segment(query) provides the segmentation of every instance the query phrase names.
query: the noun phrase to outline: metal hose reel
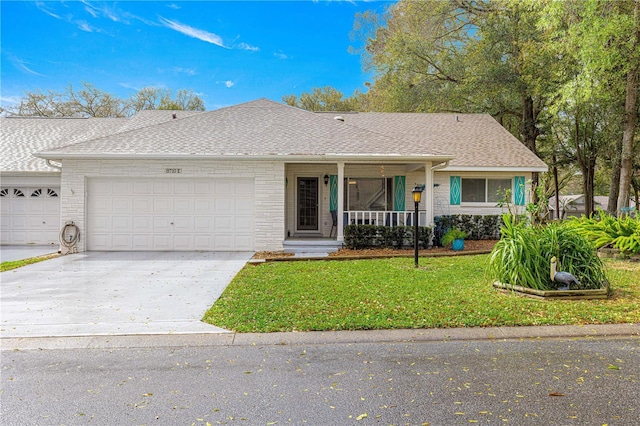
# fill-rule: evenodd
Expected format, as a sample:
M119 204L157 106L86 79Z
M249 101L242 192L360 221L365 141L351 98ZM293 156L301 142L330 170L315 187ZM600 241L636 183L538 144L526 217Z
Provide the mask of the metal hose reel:
M80 232L79 228L75 225L73 221L65 223L60 233L61 254L77 253L77 249L76 245L79 240L80 236Z

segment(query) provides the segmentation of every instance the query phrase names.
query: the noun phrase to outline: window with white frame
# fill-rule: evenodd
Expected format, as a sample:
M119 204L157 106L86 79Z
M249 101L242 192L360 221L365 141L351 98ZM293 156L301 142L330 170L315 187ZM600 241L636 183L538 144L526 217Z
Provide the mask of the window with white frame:
M385 178L349 178L345 179L344 209L351 211L378 211L393 210L393 179L384 177Z
M497 203L505 198L505 192L512 189L512 180L510 179L467 178L462 178L461 187L461 201L464 203ZM512 201L512 193L511 195L508 201Z

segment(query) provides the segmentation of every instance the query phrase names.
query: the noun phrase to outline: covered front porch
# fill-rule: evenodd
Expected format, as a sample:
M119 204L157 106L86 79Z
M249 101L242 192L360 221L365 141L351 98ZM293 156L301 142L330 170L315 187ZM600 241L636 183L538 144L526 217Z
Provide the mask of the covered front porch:
M415 218L415 206L413 200L412 191L417 185L424 188L419 206L418 221L419 226L429 226L433 225L434 209L434 171L447 165L446 161L425 161L419 163L387 160L379 163L364 162L310 163L288 163L285 167L286 204L285 217L285 250L297 241L333 241L339 248L344 240L344 226L351 224L368 224L382 226L413 226Z

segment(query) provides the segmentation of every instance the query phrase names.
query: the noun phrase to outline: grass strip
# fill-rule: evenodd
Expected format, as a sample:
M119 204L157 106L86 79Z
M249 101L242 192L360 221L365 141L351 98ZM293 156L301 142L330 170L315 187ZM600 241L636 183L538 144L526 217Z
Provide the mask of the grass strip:
M13 261L9 261L0 263L0 272L3 272L18 268L27 265L36 263L53 258L59 256L59 254L55 253L53 254L47 255L29 258L27 259Z

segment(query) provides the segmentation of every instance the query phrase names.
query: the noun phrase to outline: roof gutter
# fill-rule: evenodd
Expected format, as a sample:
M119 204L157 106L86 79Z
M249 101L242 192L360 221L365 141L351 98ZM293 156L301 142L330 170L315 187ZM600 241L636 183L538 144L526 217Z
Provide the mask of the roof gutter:
M56 169L60 171L62 171L62 164L54 164L52 160L50 159L46 159L46 164L50 167Z
M489 166L488 167L468 166L451 166L447 168L447 171L460 172L547 172L549 167L545 166L512 167L508 166L493 167Z
M445 162L453 159L454 155L440 154L435 155L423 154L410 155L394 154L317 154L313 155L295 154L269 154L261 155L239 154L156 154L101 154L97 155L85 154L62 154L54 152L38 152L33 155L47 160L47 165L51 161L59 161L67 159L102 160L122 159L133 160L212 160L269 161L298 162L372 162L398 163L417 162Z

